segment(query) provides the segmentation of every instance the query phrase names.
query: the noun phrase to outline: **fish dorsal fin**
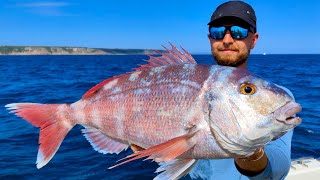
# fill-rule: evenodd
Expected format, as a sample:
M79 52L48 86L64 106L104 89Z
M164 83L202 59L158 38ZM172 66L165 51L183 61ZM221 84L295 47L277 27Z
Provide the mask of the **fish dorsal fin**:
M85 93L82 97L82 99L85 99L93 95L94 94L105 85L112 82L114 80L120 76L121 76L120 74L119 76L115 76L107 79L101 82L93 87Z
M184 53L183 53L176 48L173 44L169 43L171 45L171 49L167 48L168 47L162 46L169 52L167 53L162 53L156 50L154 50L162 56L157 56L147 55L149 56L149 60L147 60L147 64L140 65L140 67L136 68L134 68L134 71L140 71L154 67L169 65L193 64L197 64L197 63L191 55L185 49L181 47ZM105 80L95 86L85 93L82 97L84 99L90 97L94 94L100 89L107 84L112 82L114 79L118 78L123 75L118 75L120 76L115 76ZM129 72L126 74L130 74L133 72Z
M85 137L90 143L94 149L95 150L101 153L105 154L110 153L110 154L114 153L118 154L122 151L128 148L129 145L127 144L122 143L112 139L107 136L103 134L98 130L97 129L86 126L83 126L86 128L81 130L83 132Z
M197 64L197 63L194 59L191 55L189 55L191 54L181 47L184 52L183 54L177 47L170 43L169 43L171 46L171 50L168 48L164 46L162 47L168 51L168 53L162 53L156 50L155 51L162 56L157 56L147 55L149 56L149 60L147 60L148 64L144 64L137 68L135 68L135 71L138 71L151 68L154 67L166 65L172 65L191 64Z

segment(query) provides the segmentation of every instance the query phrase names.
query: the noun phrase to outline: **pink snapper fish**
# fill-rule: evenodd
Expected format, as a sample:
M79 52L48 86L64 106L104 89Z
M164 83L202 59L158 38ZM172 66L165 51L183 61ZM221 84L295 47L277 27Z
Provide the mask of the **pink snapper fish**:
M251 155L255 150L280 137L286 132L301 123L301 119L293 116L302 109L286 91L274 84L264 80L246 70L238 68L214 65L199 65L189 53L183 49L183 53L171 44L171 50L165 47L168 53L161 53L161 57L149 56L148 64L142 65L132 72L120 75L107 79L86 92L79 101L71 104L52 104L16 103L5 105L9 110L33 125L40 128L39 147L37 158L37 168L43 167L51 160L69 131L77 124L83 125L85 128L81 131L96 151L105 154L119 153L132 145L140 146L146 150L137 151L122 160L124 161L110 168L141 158L151 159L161 164L156 173L162 172L154 179L177 179L187 174L199 159L215 159L232 158Z

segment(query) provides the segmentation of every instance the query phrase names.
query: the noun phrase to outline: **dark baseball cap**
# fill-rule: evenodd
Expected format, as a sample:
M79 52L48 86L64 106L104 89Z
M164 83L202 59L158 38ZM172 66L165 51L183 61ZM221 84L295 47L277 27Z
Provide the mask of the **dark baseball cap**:
M256 17L254 9L248 4L242 1L228 1L218 6L211 16L211 19L208 25L212 25L213 24L219 20L222 20L222 18L229 17L234 17L242 20L247 23L255 29L256 29Z

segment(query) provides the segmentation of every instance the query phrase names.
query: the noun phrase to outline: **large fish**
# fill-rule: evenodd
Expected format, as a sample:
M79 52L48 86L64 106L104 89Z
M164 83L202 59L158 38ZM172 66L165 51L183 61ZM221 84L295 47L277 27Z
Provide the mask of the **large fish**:
M40 128L39 149L37 159L37 167L41 168L49 162L56 152L67 133L78 123L85 127L82 131L95 150L101 153L119 153L128 148L131 144L139 146L145 149L128 156L117 166L139 158L151 159L161 164L156 172L162 172L155 179L175 179L181 177L189 172L198 159L212 159L231 158L250 155L258 148L262 147L267 143L278 138L286 132L301 123L301 119L293 116L302 109L283 89L274 84L260 78L244 69L214 65L198 65L191 55L183 49L183 53L173 46L159 57L151 56L147 64L143 65L132 72L110 78L97 85L84 94L81 100L71 104L51 104L17 103L5 105L9 110L33 125Z

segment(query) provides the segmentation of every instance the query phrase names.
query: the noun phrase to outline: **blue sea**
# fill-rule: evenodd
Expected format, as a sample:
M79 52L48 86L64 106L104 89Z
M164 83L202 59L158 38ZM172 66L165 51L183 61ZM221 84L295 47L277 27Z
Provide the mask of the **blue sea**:
M103 155L94 150L81 133L82 127L78 125L69 132L53 159L43 168L37 169L35 164L37 156L39 129L8 112L4 107L7 103L24 102L51 103L71 103L80 99L83 94L93 86L107 78L127 72L145 62L148 56L140 55L103 56L97 56L0 56L0 179L122 179L151 179L155 176L154 171L158 167L156 163L139 160L110 170L106 169L115 164L117 160L131 153L130 149L117 155ZM303 123L295 128L292 144L292 159L304 157L320 158L320 55L250 55L248 67L250 71L273 82L286 87L292 91L297 102L301 104L304 109L298 115L303 119ZM193 55L199 63L213 64L212 55Z

